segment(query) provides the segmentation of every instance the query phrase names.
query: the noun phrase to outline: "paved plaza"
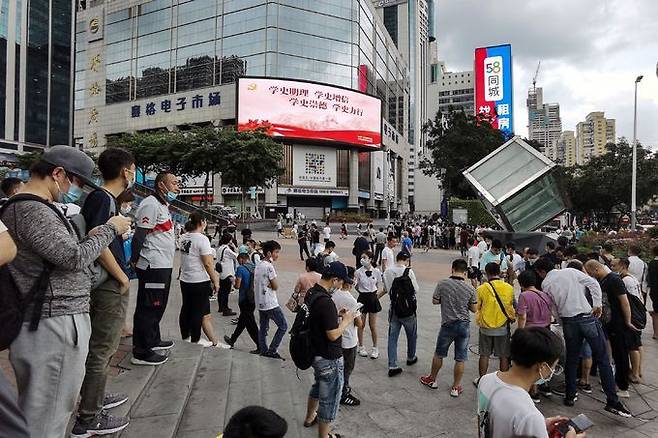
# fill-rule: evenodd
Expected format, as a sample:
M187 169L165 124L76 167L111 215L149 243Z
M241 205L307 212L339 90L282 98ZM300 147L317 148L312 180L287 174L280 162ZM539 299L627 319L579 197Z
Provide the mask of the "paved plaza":
M178 329L178 313L181 301L179 283L173 280L169 304L162 325L164 337L177 341L167 363L159 367L137 367L130 364L130 340L125 340L118 355L109 390L128 392L131 402L116 409L116 414L130 414L131 423L120 436L144 438L156 437L215 438L232 414L244 406L256 404L271 408L288 420L290 437L316 437L317 430L302 427L307 397L312 378L312 370L297 372L287 350L287 335L280 350L286 361L261 358L248 353L254 346L245 331L233 350L207 349L181 341ZM471 324L471 346L464 379L464 392L457 400L448 396L452 378L452 357L447 361L438 378L439 390L432 390L419 384L418 377L428 373L440 322L440 307L431 305L431 295L436 281L449 275L450 262L460 254L454 251L432 250L427 253L417 252L413 260L413 268L420 281L418 337L418 363L410 367L405 366L406 339L401 333L399 348L399 362L405 371L398 377L388 378L386 345L388 298L382 298L383 311L379 319L380 357L376 360L359 357L352 377L352 388L362 403L359 407L341 407L334 429L348 437L476 437L476 391L471 382L477 375L477 328ZM658 437L658 389L657 342L651 339L650 330L645 330L644 385L633 385L628 405L638 418L622 419L603 411L604 396L595 377L593 395L581 394L574 408L563 407L559 397L543 398L539 407L546 416L586 413L597 426L587 434L594 437ZM284 249L276 266L280 279L279 302L283 306L290 294L297 276L303 269L294 240L280 240ZM220 337L234 330L229 318L220 316L213 301L212 306L215 329ZM347 241L337 239L337 253L348 263L352 262L352 235ZM256 233L255 238L263 240L273 237L272 233ZM237 310L237 295L231 294L231 306ZM283 308L290 325L294 314ZM131 302L134 307L135 291L134 284ZM371 344L366 331L366 347Z

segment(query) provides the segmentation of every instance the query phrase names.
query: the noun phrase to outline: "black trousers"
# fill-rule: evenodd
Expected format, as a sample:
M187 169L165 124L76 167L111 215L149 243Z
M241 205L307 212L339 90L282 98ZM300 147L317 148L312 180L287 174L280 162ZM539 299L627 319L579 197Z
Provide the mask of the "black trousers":
M133 355L137 358L143 358L153 353L152 348L161 342L160 329L159 325L167 305L170 287L172 268L148 268L144 270L136 269L138 280L138 289L136 305L133 321Z
M201 335L202 321L204 316L210 313L209 296L212 291L212 286L210 281L198 283L188 283L181 281L182 304L179 316L179 325L182 338L185 339L189 338L192 343L199 342Z
M309 251L308 244L306 239L298 239L299 251L301 260L304 260L303 255L304 251L308 259L311 257Z
M379 265L381 262L381 257L383 250L385 246L384 244L377 243L375 246L375 253L374 251L375 262Z
M239 303L240 312L236 328L231 336L231 342L234 344L245 329L247 330L249 335L258 349L258 327L254 316L255 306L256 305L245 302L243 303Z
M218 295L218 311L223 312L229 309L228 306L229 295L231 291L232 287L232 277L228 277L220 280Z
M615 365L615 382L620 390L628 390L629 384L630 361L627 339L630 335L630 333L624 333L629 329L623 328L614 330L608 330L608 335L611 346L612 355Z

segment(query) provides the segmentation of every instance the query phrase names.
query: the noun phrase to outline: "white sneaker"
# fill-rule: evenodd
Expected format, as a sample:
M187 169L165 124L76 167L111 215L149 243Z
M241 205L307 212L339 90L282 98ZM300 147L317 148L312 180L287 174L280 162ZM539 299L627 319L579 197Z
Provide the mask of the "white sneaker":
M358 352L359 356L363 357L367 357L368 355L366 348L363 346L359 346L358 348Z
M183 341L186 342L191 342L190 338L188 337L189 338L184 338Z
M222 342L218 342L214 347L222 349L231 349L231 346Z
M379 356L379 352L377 347L373 347L371 351L370 358L373 359L377 359Z
M205 347L209 347L213 346L213 343L210 341L204 339L200 339L197 343L197 344L202 346Z
M618 390L617 392L617 396L621 398L630 398L630 394L628 390Z

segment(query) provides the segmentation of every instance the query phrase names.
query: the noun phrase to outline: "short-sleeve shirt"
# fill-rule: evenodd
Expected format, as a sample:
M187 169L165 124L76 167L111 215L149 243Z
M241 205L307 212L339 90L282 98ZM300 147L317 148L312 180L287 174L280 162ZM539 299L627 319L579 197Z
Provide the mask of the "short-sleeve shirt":
M607 326L609 330L622 330L625 326L624 318L619 297L627 294L627 291L623 281L619 275L613 272L611 272L600 281L602 292L607 295L608 301L611 311L611 320Z
M7 228L1 220L0 222L0 233L6 232L7 230Z
M220 279L225 279L234 276L235 272L235 266L237 262L237 254L227 245L221 245L217 250L217 262L221 265L222 269L220 275Z
M478 387L478 413L488 412L491 431L491 438L507 438L518 437L549 438L544 417L534 404L527 390L520 387L503 382L495 372L485 375L480 379Z
M514 299L514 292L512 286L501 280L497 279L482 284L477 290L478 302L478 309L477 318L481 333L491 336L501 336L507 333L506 323L508 319L502 311L494 293L494 287L505 309L508 317L513 319L515 318Z
M404 237L402 241L402 246L407 252L411 253L412 248L413 244L412 240L408 237Z
M236 278L241 280L239 291L239 302L241 303L247 301L247 292L251 286L251 276L255 268L253 264L248 262L243 265L238 266L235 274Z
M622 277L622 279L627 291L629 294L633 295L642 300L641 291L641 287L639 281L632 275L626 275Z
M518 300L517 311L518 315L526 315L526 327L547 327L550 325L552 318L551 312L552 300L551 296L544 292L540 291L527 290L522 292L521 293Z
M386 260L386 269L390 268L395 265L395 256L392 249L391 248L387 246L382 251L382 256L381 254L382 261Z
M255 299L258 309L262 311L270 310L279 307L276 291L272 290L270 286L270 280L273 280L277 278L276 272L271 262L267 260L263 260L255 267L254 278L254 285Z
M340 289L333 293L332 298L336 307L336 310L339 311L344 308L351 310L357 306L357 301L349 291ZM355 324L350 324L345 330L342 335L342 342L341 344L343 349L350 349L356 347L358 343L357 331Z
M113 216L117 214L118 210L115 198L109 193L102 189L93 191L87 196L80 212L85 220L87 232L96 227L104 224ZM127 266L125 255L123 248L123 240L120 235L111 242L109 248L117 263L125 273Z
M309 304L309 298L317 294L323 295L318 297L310 308L310 320L311 342L315 355L328 359L337 359L342 357L342 336L331 342L327 336L326 331L332 330L338 328L338 315L335 304L326 290L317 283L306 293L305 302Z
M470 321L469 308L477 303L477 299L476 290L461 277L451 277L439 282L436 287L433 294L434 299L440 300L442 325L455 321Z
M214 256L215 250L211 247L209 239L203 233L186 233L181 236L180 248L181 246L181 263L180 280L187 283L199 283L209 281L210 277L206 270L201 258L201 256Z
M479 269L479 264L480 252L478 246L474 245L468 249L468 258L469 266L474 267L478 267Z
M137 268L141 269L154 268L172 268L176 246L176 242L173 223L168 208L167 204L163 204L159 199L152 195L144 199L140 204L136 213L136 225L140 228L146 229L147 231L137 264Z
M368 271L365 267L361 267L355 271L355 286L356 290L360 293L372 293L377 292L378 288L382 283L382 273L378 268L374 268Z
M323 237L326 239L330 239L331 233L331 228L328 226L327 226L323 228Z
M500 254L495 254L489 250L483 253L480 260L480 265L479 267L482 272L485 272L485 268L488 263L494 262L499 264L501 272L507 271L507 261L505 257Z

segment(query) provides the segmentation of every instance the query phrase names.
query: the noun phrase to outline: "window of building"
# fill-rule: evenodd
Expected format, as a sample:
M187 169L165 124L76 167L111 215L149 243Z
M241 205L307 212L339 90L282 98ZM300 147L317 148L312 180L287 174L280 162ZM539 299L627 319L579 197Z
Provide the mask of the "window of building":
M384 25L395 45L398 46L398 5L384 7L384 11L383 16Z

